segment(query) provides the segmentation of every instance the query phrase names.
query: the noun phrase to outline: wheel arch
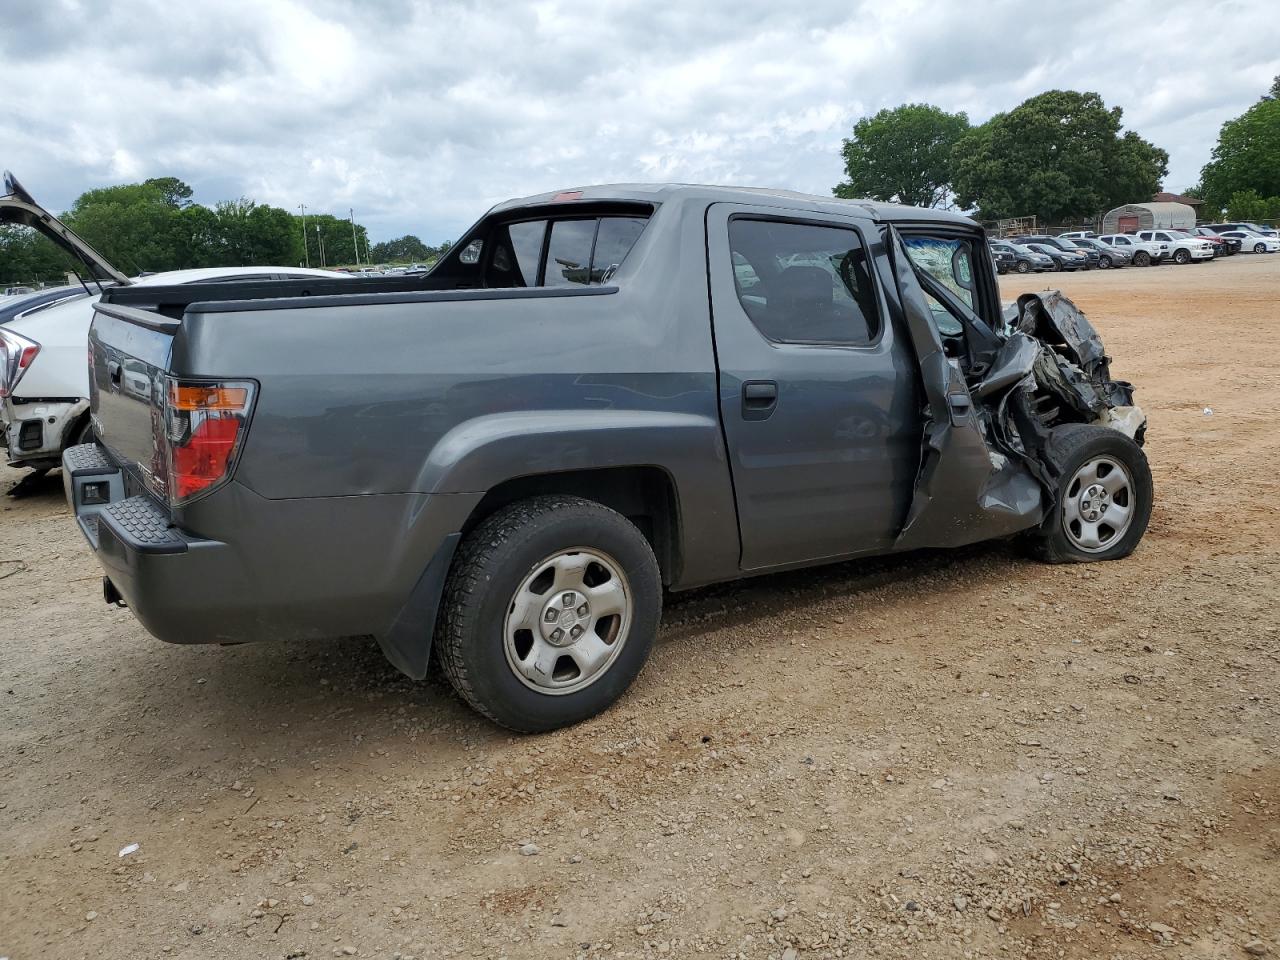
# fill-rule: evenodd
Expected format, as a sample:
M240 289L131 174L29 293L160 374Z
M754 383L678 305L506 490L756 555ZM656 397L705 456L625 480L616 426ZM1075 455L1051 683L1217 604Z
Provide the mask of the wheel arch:
M638 528L648 541L658 561L664 585L668 585L679 579L683 554L680 498L675 480L666 468L652 464L633 465L557 471L516 476L500 483L487 492L468 517L461 531L464 538L489 516L509 504L536 496L559 495L575 496L601 504L624 516Z
M415 488L428 493L483 494L474 516L478 519L519 497L550 493L580 495L649 524L647 533L661 562L664 582L676 589L736 576L740 555L739 532L728 461L717 415L672 411L607 408L592 410L540 410L494 414L463 422L441 437L424 463Z

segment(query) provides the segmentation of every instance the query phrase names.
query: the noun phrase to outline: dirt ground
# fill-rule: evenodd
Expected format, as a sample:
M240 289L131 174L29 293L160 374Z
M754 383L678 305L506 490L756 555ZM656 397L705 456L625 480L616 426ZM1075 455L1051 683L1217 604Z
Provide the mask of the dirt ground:
M440 680L413 684L388 665L372 642L181 648L151 640L128 613L102 604L98 568L68 515L56 475L25 499L0 498L0 957L395 957L440 958L1199 957L1280 956L1280 511L1280 256L1241 256L1220 263L1051 276L1100 327L1119 375L1139 384L1158 495L1144 545L1126 562L1065 568L1036 565L1004 543L784 575L672 597L656 652L631 694L602 718L547 736L513 738L464 709ZM1044 284L1005 277L1006 297ZM19 477L0 470L0 490Z

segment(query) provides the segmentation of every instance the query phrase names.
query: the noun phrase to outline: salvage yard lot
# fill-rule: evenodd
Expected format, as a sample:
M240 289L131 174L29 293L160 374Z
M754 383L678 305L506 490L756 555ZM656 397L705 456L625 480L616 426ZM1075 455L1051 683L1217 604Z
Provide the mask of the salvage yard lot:
M1218 263L1001 280L1005 296L1057 284L1089 314L1147 412L1157 502L1147 538L1131 560L1097 566L1041 567L1003 543L768 577L672 598L654 656L630 694L602 718L545 736L513 738L462 707L439 680L417 685L395 671L371 641L180 649L151 640L127 612L102 605L98 567L69 517L56 476L27 499L0 501L0 872L0 957L489 957L1100 957L1280 955L1280 522L1280 256L1240 256ZM0 490L19 476L0 469Z

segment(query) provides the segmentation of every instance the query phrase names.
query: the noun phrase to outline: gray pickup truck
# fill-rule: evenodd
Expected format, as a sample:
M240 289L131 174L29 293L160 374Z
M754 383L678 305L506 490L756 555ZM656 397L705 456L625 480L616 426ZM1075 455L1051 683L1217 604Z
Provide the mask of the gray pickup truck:
M487 212L427 276L340 282L306 281L109 288L98 303L89 341L93 443L68 449L63 462L67 497L103 567L107 600L126 603L152 634L177 644L370 635L406 675L424 677L432 650L460 696L488 717L518 731L542 731L589 718L621 696L644 665L658 628L664 591L857 557L1019 535L1048 562L1108 560L1131 554L1149 522L1153 483L1141 446L1145 422L1127 383L1112 379L1097 332L1063 296L1031 293L1004 311L984 233L966 217L930 210L761 190L678 185L617 185L577 189L504 203Z

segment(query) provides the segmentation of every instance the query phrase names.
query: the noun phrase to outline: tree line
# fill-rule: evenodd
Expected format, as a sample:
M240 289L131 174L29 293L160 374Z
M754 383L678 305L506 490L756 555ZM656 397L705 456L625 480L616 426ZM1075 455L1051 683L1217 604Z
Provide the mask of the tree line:
M98 188L81 194L61 219L126 275L188 268L257 265L352 265L358 262L431 262L450 245L431 247L412 235L370 245L366 228L345 218L307 212L305 220L298 214L243 198L207 206L192 202L193 188L175 177L160 177L137 183ZM55 245L28 227L0 226L0 283L59 280L78 266Z
M1033 215L1046 224L1086 220L1125 203L1148 201L1159 189L1168 172L1168 152L1122 127L1123 109L1107 106L1097 93L1054 90L1037 95L979 125L971 125L965 113L949 113L931 104L907 104L858 120L842 149L846 178L832 190L837 197L858 197L930 207L959 207L986 221ZM1278 77L1267 94L1240 116L1225 123L1199 183L1185 192L1204 201L1203 215L1240 220L1280 218L1280 81Z

